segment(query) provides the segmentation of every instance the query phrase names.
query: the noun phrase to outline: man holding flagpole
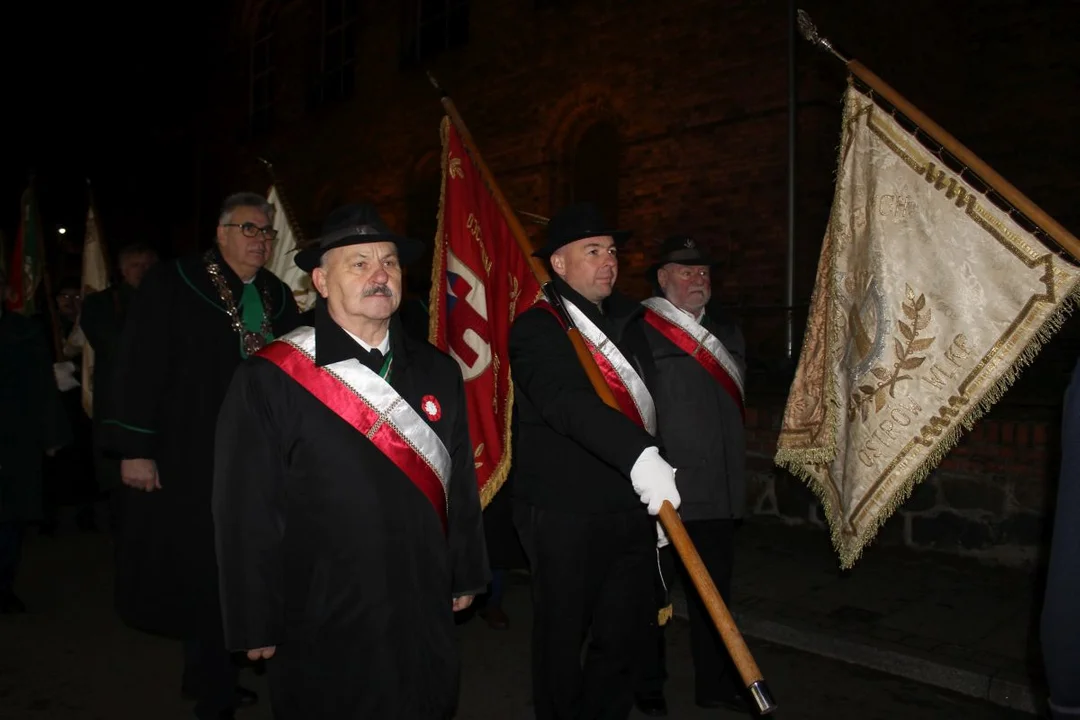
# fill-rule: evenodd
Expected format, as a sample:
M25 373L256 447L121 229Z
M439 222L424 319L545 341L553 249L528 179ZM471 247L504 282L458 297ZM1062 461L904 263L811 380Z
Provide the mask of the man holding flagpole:
M402 294L402 268L423 249L419 241L393 234L370 205L348 205L329 214L319 241L295 255L298 266L311 274L318 295L312 322L272 343L236 370L217 424L213 507L225 634L228 647L268 661L273 709L276 720L449 720L455 711L459 671L453 613L467 608L490 581L463 381L456 361L404 331L397 313Z
M673 468L659 456L655 407L648 383L655 381L655 370L644 330L642 307L613 291L618 272L617 251L631 233L609 228L594 205L584 203L563 208L548 223L546 245L535 254L550 263L558 296L590 349L621 409L611 409L598 396L578 359L558 313L544 300L519 316L510 333L510 354L518 419L515 452L517 495L522 502L516 523L531 565L533 597L533 692L537 720L570 720L574 718L626 718L630 713L651 618L655 617L653 573L656 562L657 524L654 519L664 501L680 506ZM592 638L582 667L580 650L588 634Z

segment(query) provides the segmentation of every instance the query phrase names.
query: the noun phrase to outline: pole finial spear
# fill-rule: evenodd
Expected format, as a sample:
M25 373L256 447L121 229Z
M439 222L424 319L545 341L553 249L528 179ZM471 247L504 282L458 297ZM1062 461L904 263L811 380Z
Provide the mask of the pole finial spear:
M437 80L434 76L430 71L426 71L427 78L433 87L439 92L441 97L447 97L448 93L441 87Z
M805 39L813 45L829 52L846 64L850 60L839 52L827 38L821 36L808 13L802 9L798 9L797 14L797 24L800 32Z

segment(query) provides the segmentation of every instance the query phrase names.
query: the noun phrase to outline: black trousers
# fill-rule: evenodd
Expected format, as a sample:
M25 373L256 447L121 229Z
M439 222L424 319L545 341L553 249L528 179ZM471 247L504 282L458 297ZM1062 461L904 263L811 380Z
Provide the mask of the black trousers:
M671 545L660 551L672 554L679 569L687 599L691 638L691 649L695 672L695 694L697 699L720 699L733 697L737 690L737 672L706 608ZM726 604L730 605L734 552L735 520L728 519L685 521L686 529ZM664 628L657 624L655 614L651 626L652 638L647 646L644 673L636 693L640 696L656 696L662 694L666 671Z
M533 605L532 670L536 720L626 720L633 706L633 691L639 679L648 624L655 611L652 581L655 558L655 521L643 510L599 515L581 515L521 505L515 511L516 524L531 565ZM589 643L582 665L582 647L588 635Z
M198 615L195 634L184 641L184 669L182 681L182 690L197 697L193 713L201 720L217 720L221 713L235 707L238 668L225 644L220 605L204 603Z

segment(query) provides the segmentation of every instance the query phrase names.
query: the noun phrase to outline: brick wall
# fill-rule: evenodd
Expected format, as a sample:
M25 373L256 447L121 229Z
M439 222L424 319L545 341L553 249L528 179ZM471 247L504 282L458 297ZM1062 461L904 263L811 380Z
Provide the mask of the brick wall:
M641 275L661 237L673 231L691 232L725 263L715 282L715 296L742 320L752 365L769 368L784 356L783 304L787 229L787 6L780 0L574 0L539 9L533 0L473 0L469 43L426 64L452 95L510 201L517 208L543 214L552 212L565 179L567 146L594 120L613 121L620 139L619 221L637 234L624 256L621 283L634 296L646 292ZM806 0L800 3L836 45L856 56L1066 226L1080 231L1080 172L1080 104L1074 82L1080 70L1080 3L1000 0L986 6L923 0L876 4L859 0ZM212 208L226 192L267 185L256 157L271 157L301 221L311 235L334 202L373 199L396 228L425 225L408 217L420 168L438 152L441 107L422 70L398 67L399 9L394 2L362 2L356 95L348 101L311 110L307 103L311 69L317 56L318 0L283 2L274 43L276 126L271 134L245 137L247 63L254 2L238 2L220 47L230 50L200 127L202 206ZM1009 397L1047 406L1044 420L987 419L948 459L882 534L911 544L985 555L1032 554L1051 477L1049 445L1065 374L1080 348L1077 323L1072 321ZM838 61L798 40L798 128L796 138L796 303L807 304L831 195L845 73ZM756 407L756 476L775 497L767 511L812 522L807 492L769 469L786 381L770 381L764 389L772 399ZM207 238L213 212L202 213Z
M614 122L622 147L619 177L620 221L637 233L624 259L622 284L633 295L646 293L642 272L661 237L675 231L692 232L726 263L714 291L727 306L783 305L787 224L787 8L782 0L576 0L538 9L534 0L472 0L469 43L426 64L456 101L510 202L524 210L548 215L557 203L568 145L595 119ZM1080 176L1075 172L1080 104L1070 89L1080 63L1077 3L1032 4L1024 0L1002 0L985 12L972 12L967 4L912 0L898 5L847 0L809 0L802 4L831 39L857 56L1067 226L1080 227ZM441 106L422 69L399 70L400 7L394 2L362 2L355 97L345 102L309 109L310 74L318 59L319 0L281 2L274 43L276 125L270 135L246 138L248 51L257 3L237 1L213 100L201 122L203 223L207 227L220 196L239 187L262 188L267 180L256 157L271 157L305 228L314 230L333 202L369 198L378 203L393 226L409 226L407 202L419 166L437 152ZM844 70L835 59L797 40L798 100L795 298L807 303L831 196ZM783 353L783 322L780 313L755 311L748 319L747 337L756 358Z

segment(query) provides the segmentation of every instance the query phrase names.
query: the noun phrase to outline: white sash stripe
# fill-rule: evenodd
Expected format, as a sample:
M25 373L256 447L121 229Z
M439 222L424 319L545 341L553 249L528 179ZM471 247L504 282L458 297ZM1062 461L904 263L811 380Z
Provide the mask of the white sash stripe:
M344 384L366 404L379 415L379 419L369 432L369 437L384 423L389 423L429 466L439 479L447 496L452 470L452 460L448 450L435 432L386 380L354 358L329 364L323 368ZM280 338L314 360L315 356L315 328L305 326L297 329Z
M641 303L661 317L675 325L687 333L717 361L727 372L738 387L740 394L745 401L744 379L737 363L720 341L702 325L695 321L665 298L659 297L653 297L646 300Z
M657 433L655 405L647 386L634 368L617 347L581 310L564 297L563 302L574 324L585 338L609 361L627 389L644 423L646 431L652 436Z

